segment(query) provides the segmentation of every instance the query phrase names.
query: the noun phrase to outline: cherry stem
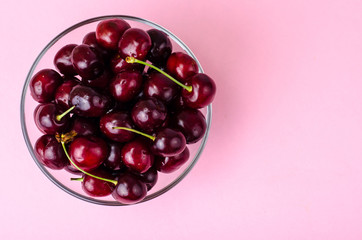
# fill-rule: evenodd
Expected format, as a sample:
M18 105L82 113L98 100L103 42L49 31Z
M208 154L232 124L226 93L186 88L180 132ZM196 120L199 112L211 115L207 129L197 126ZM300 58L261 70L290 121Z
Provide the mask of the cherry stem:
M76 107L74 106L71 107L67 110L61 114L60 114L56 116L56 120L59 121L66 115L70 112Z
M155 139L155 137L151 135L144 133L134 129L123 127L113 127L113 129L119 129L128 131L133 132L148 138L152 140L153 142Z
M129 56L125 59L127 63L137 63L145 65L154 69L161 73L180 86L185 89L189 92L193 91L192 90L192 86L187 86L183 84L171 76L167 73L155 66L146 62L139 60L133 57L129 57Z
M69 180L74 181L78 181L83 182L84 178L82 177L80 178L72 178Z
M96 176L85 171L78 167L73 161L70 157L67 151L65 146L65 142L63 141L61 141L62 146L65 153L68 159L76 169L89 176L97 179L109 182L115 184L113 185L117 185L118 182L115 180L108 179Z

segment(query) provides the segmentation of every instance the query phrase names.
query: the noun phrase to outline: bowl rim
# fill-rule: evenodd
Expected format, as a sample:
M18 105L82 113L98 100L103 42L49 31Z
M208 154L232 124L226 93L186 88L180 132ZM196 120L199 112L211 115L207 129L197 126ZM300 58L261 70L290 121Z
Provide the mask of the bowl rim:
M201 141L200 145L194 157L190 162L186 169L175 179L165 187L147 196L141 201L134 204L123 204L119 202L99 199L82 195L64 185L54 177L52 175L37 159L33 150L33 147L29 138L25 118L25 100L29 84L35 69L41 59L45 54L57 41L70 32L82 26L98 21L116 18L120 18L126 20L134 21L145 24L156 29L163 31L187 53L195 60L199 68L199 73L204 73L201 65L193 53L186 44L181 41L178 37L164 27L153 22L142 18L126 15L105 15L87 19L75 24L63 31L50 41L42 50L36 58L29 71L26 77L26 80L23 87L20 106L20 119L23 136L30 154L37 165L47 178L53 182L58 187L72 196L87 202L100 205L113 206L128 206L146 202L159 196L165 193L177 185L188 174L198 161L203 151L207 141L211 124L212 112L212 104L208 105L206 109L206 123L207 125L205 134Z

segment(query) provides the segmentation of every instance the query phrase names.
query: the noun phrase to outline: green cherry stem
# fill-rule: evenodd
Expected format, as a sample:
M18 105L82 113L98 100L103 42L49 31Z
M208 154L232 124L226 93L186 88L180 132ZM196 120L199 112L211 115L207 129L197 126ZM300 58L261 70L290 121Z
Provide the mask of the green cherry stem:
M125 59L127 63L137 63L145 65L154 69L161 73L180 86L185 89L189 92L193 91L192 90L192 86L187 86L183 84L165 72L157 67L153 65L143 61L137 59L133 57L129 57L129 56Z
M70 157L67 151L65 146L65 142L63 141L61 141L62 146L65 153L68 159L73 165L78 170L87 175L97 179L109 182L115 184L113 185L117 185L118 182L115 180L108 179L96 176L85 171L78 167L73 161Z
M128 131L133 132L148 138L152 140L153 142L155 139L155 137L151 135L144 133L134 129L123 127L113 127L113 129L119 129Z
M80 178L72 178L69 180L74 181L78 181L83 182L84 178L82 177Z
M70 112L76 107L74 106L71 107L67 110L61 114L60 114L56 116L56 120L59 121L66 115Z

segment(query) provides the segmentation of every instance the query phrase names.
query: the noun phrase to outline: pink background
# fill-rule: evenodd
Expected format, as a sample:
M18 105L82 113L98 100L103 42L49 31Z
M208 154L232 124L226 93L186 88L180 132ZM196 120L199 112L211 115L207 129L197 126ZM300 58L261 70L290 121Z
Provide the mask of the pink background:
M0 123L1 134L0 215L0 239L108 239L116 237L120 239L348 239L362 239L362 94L362 2L358 0L325 1L321 0L269 0L197 1L193 0L161 1L93 1L60 1L21 0L0 2L1 55L0 62L1 75L0 100L2 113ZM43 175L30 157L21 133L19 112L20 96L24 81L31 64L44 46L61 31L75 23L88 18L108 14L137 15L162 25L177 35L191 48L202 64L206 72L217 81L218 91L213 106L213 121L208 145L197 165L179 185L156 200L130 207L107 207L90 204L74 198L59 189Z

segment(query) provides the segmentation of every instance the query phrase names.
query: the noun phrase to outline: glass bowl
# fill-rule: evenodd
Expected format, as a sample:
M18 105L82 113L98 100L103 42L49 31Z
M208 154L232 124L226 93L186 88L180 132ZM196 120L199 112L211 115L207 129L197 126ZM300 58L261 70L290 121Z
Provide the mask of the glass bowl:
M44 167L38 160L34 152L33 147L36 141L42 134L36 127L33 117L34 110L38 104L30 95L29 84L34 74L40 70L46 68L56 69L53 64L53 59L57 51L66 44L75 43L81 43L84 35L96 29L96 25L101 21L106 19L119 18L126 20L131 26L146 30L154 28L164 32L169 36L173 46L173 51L182 51L193 57L198 65L200 74L204 72L199 62L191 51L179 38L163 27L150 21L137 17L121 15L110 15L108 16L102 16L89 19L76 24L63 31L45 46L33 63L26 78L21 97L21 125L24 138L29 151L36 164L45 175L50 180L57 186L72 196L91 203L112 206L124 206L125 204L113 200L112 196L104 197L92 197L83 192L81 185L78 181L70 181L70 178L77 176L64 170L54 170ZM146 197L138 203L146 202L163 194L175 186L187 175L197 162L205 146L209 132L212 112L211 105L210 105L200 111L205 115L207 125L206 132L203 138L197 143L188 146L190 151L190 157L187 163L183 165L180 169L170 174L158 173L158 181L154 187L148 192Z

